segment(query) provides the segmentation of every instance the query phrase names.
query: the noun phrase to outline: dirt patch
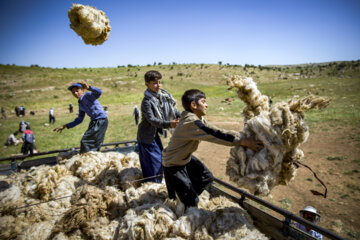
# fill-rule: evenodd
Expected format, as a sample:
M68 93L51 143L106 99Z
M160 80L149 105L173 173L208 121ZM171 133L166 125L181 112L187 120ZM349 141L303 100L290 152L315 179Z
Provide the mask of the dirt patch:
M344 127L320 129L315 127L312 131L308 140L305 144L299 147L306 153L301 163L309 165L317 174L320 179L325 183L328 189L328 195L326 199L320 196L315 196L309 191L313 189L324 193L324 189L319 183L308 169L300 167L294 180L290 182L288 186L278 186L272 189L271 196L263 197L263 199L294 213L297 214L299 210L308 205L314 206L322 214L320 225L344 237L356 239L359 235L360 223L360 210L359 206L360 196L360 186L359 182L360 176L359 165L360 167L360 156L358 136L360 131ZM194 154L201 159L212 172L217 177L227 182L230 182L226 174L226 163L229 157L230 147L223 146L207 142L201 142L199 148ZM210 122L221 128L238 130L242 130L242 123L234 122Z

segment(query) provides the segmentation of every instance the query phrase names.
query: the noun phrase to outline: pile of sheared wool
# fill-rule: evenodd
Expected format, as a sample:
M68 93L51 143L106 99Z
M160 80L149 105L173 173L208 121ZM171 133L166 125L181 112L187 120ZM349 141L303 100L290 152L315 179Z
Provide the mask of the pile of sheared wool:
M83 40L86 44L97 45L101 44L108 39L111 29L109 24L109 20L106 16L104 12L100 10L98 10L94 7L86 5L77 4L73 4L68 12L68 16L71 22L70 26L78 35L82 37Z
M41 166L7 176L0 176L0 239L138 239L163 239L167 238L186 239L223 239L227 238L268 239L254 227L252 221L246 212L236 204L223 197L210 199L208 192L204 191L200 198L199 208L190 208L185 211L184 205L176 200L167 199L167 191L164 183L160 184L147 182L140 184L142 176L140 169L138 156L135 152L125 155L115 152L102 153L98 152L90 152L82 155L75 155L68 159L60 158L59 164L55 166Z
M321 109L325 108L329 103L331 99L326 98L310 96L299 99L292 99L287 102L283 102L277 103L270 108L267 96L261 94L252 78L237 76L233 76L227 79L230 87L235 87L239 98L247 104L242 113L245 117L243 133L248 137L255 135L257 139L262 141L264 145L263 149L256 153L249 149L240 146L231 149L231 156L227 163L227 173L232 181L236 183L239 187L245 187L251 192L258 195L268 195L273 187L279 184L285 185L294 178L296 171L292 161L299 161L304 155L302 150L298 148L302 143L306 142L309 135L309 130L304 121L304 110L316 108Z

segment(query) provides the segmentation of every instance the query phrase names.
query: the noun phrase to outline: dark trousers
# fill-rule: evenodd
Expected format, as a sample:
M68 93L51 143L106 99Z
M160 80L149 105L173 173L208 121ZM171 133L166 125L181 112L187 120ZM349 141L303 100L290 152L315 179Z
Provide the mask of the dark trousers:
M49 115L49 124L51 124L51 122L55 123L55 117L51 115Z
M138 125L139 121L139 116L137 115L135 115L135 124Z
M33 155L34 145L34 143L24 142L24 143L21 150L23 152L21 153L25 155L29 154L30 151L30 155Z
M145 181L149 181L159 183L161 183L162 179L163 170L162 163L162 152L163 148L162 143L157 133L156 136L152 144L147 144L139 142L138 144L139 148L139 155L140 163L143 175L144 178L153 177L151 176L162 175L158 177L145 180Z
M197 206L199 200L198 196L202 193L206 186L213 181L214 177L207 167L198 159L192 155L190 162L183 166L164 167L164 175L168 192L169 198L174 199L176 198L175 192L183 204L187 207Z
M80 152L81 153L83 153L91 151L99 151L102 143L103 143L105 135L108 125L108 119L106 118L101 118L103 119L99 119L90 121L89 126L87 130L84 134L81 141Z

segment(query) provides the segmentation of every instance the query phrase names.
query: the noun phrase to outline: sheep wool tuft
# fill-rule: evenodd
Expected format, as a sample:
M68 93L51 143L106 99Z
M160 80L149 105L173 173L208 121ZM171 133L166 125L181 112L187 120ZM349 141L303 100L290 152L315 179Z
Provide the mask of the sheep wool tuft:
M178 199L172 200L168 198L165 184L139 181L141 174L138 155L134 152L126 155L115 152L89 152L89 153L62 158L61 162L55 166L42 166L34 167L27 171L16 173L6 177L0 176L0 239L50 239L59 240L82 239L98 239L102 240L119 239L235 239L243 238L248 239L269 239L255 228L249 215L237 204L224 197L211 198L210 194L205 190L199 197L199 208L190 208L186 210L184 206Z
M309 96L298 99L292 99L287 102L280 102L270 107L269 102L269 98L261 93L257 88L256 84L250 77L232 76L227 79L228 85L232 88L236 88L238 96L247 105L243 110L243 114L245 118L243 131L246 137L255 135L257 139L262 141L264 145L263 149L256 153L250 149L240 146L231 149L226 171L231 180L236 183L239 187L245 187L251 192L257 195L268 195L273 187L279 184L286 185L295 177L296 170L293 164L294 161L299 161L304 155L303 151L297 147L307 141L309 134L309 130L304 120L304 110L313 109L323 109L332 101L328 98Z
M109 20L103 11L99 10L94 7L86 5L77 4L73 4L68 12L68 16L71 22L70 27L80 36L81 36L85 44L98 45L102 44L104 42L108 39L111 29L109 24Z

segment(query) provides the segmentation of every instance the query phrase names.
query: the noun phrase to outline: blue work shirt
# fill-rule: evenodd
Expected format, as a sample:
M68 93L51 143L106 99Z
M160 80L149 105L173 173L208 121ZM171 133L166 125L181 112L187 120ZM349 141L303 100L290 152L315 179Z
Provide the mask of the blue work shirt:
M79 104L79 112L78 116L74 121L67 124L66 125L67 128L72 128L76 126L82 122L85 116L85 113L93 120L104 118L108 117L106 113L103 109L101 105L97 99L100 97L101 93L102 93L100 89L95 87L90 86L88 90L91 92L87 92L82 95L78 102Z
M320 240L324 239L323 238L322 234L319 233L311 229L312 230L307 231L305 226L299 223L296 223L296 228L297 228L303 231L316 238Z

